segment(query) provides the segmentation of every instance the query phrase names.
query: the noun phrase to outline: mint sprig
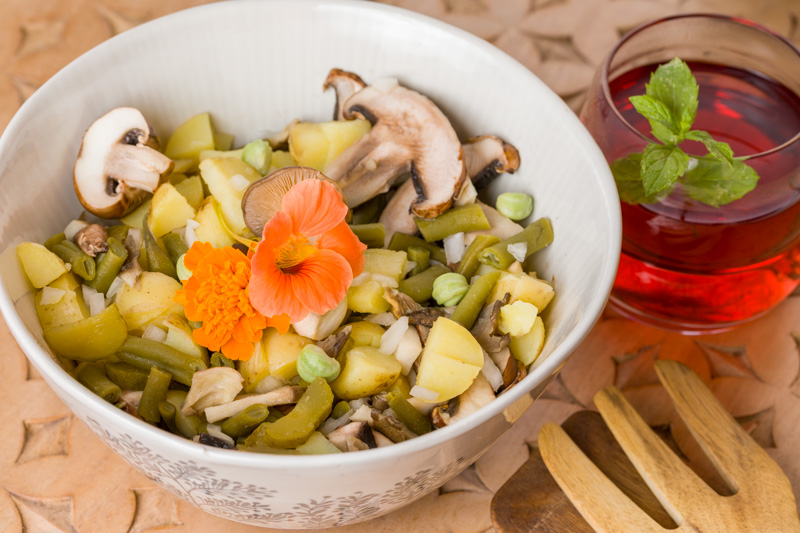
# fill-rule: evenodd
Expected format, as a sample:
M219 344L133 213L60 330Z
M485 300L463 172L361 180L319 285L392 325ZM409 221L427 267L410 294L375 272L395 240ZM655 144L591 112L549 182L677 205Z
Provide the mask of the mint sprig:
M644 95L632 96L630 100L636 110L649 121L653 135L660 143L650 142L641 153L633 153L612 163L611 168L622 201L630 204L653 203L670 194L679 183L690 198L711 206L724 205L742 197L756 186L759 178L758 174L740 158L736 158L728 143L715 140L707 131L691 129L697 114L699 87L687 64L677 57L667 63L659 66L652 74ZM692 158L678 146L686 140L697 141L704 145L709 154L700 158ZM691 158L696 164L690 165Z

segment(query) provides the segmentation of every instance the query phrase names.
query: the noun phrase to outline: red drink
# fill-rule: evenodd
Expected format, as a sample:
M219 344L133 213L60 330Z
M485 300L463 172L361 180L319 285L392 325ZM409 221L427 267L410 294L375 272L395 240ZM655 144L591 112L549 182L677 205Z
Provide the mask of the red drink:
M763 313L788 295L800 280L800 142L796 141L789 146L747 161L761 176L757 188L741 199L721 207L710 207L687 198L679 189L657 204L637 205L622 204L623 226L623 249L612 300L621 311L656 324L688 331L705 331L722 328ZM776 81L751 71L704 63L688 62L700 88L698 112L693 128L708 131L715 139L729 143L737 157L763 154L795 138L800 130L800 97ZM650 65L627 72L609 83L611 98L624 119L643 134L648 135L650 127L646 119L637 113L629 101L630 96L645 93L644 85L657 65ZM624 122L615 122L616 129L605 132L610 143L604 150L609 162L632 152L630 133ZM701 144L688 142L682 146L689 154L702 155L706 153Z

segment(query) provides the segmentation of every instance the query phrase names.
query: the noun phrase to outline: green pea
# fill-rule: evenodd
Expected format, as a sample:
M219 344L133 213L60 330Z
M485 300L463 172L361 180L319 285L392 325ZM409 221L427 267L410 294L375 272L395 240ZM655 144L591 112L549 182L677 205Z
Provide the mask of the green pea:
M323 349L316 345L311 344L304 347L300 353L297 360L297 372L302 379L308 382L313 382L316 377L323 377L326 381L331 382L337 378L340 372L340 365L337 360L328 356Z
M184 261L185 253L178 258L176 266L177 274L180 281L185 281L192 276L192 272L188 270L185 266Z
M438 276L433 283L433 297L439 305L447 307L457 305L465 295L469 289L469 283L463 275L452 272Z
M499 195L496 202L496 209L502 214L512 220L517 221L521 220L529 216L533 210L533 198L528 194L516 192L508 192Z

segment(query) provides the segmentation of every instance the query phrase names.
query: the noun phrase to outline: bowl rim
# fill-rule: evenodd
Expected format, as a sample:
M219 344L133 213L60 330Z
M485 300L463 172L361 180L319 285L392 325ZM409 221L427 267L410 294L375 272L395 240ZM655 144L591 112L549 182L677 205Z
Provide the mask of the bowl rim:
M462 422L392 446L367 450L356 453L309 456L279 455L212 448L172 434L131 416L119 416L119 409L98 397L74 379L39 345L18 314L2 279L0 279L0 308L11 332L27 357L48 381L57 382L58 388L51 386L57 395L70 397L102 418L109 416L116 417L116 430L180 456L218 466L244 467L249 466L277 470L304 468L341 467L364 463L379 463L436 448L471 431L502 412L558 372L599 318L608 298L617 269L621 244L621 217L618 193L604 156L577 116L560 98L526 67L488 42L468 32L431 17L394 6L358 0L230 0L193 7L154 19L110 38L74 59L43 84L16 112L0 138L0 159L6 154L10 140L24 126L42 95L79 63L89 62L102 51L129 46L149 32L166 30L175 20L196 17L213 17L215 13L248 9L251 5L262 4L282 5L289 9L355 10L373 12L375 17L401 18L433 32L449 34L478 51L491 56L500 70L513 73L514 78L538 88L542 98L548 98L547 105L560 109L580 142L576 146L576 152L593 162L601 177L599 181L611 231L609 249L595 283L598 289L584 306L584 316L545 360L519 384Z

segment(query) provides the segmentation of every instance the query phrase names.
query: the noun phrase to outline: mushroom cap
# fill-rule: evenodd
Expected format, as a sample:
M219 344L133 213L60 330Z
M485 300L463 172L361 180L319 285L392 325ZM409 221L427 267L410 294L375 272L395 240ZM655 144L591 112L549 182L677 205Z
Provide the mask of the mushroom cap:
M265 226L269 221L281 208L284 195L296 184L309 179L316 179L332 183L341 192L337 184L315 169L298 166L293 166L280 169L265 177L251 184L244 193L241 203L245 225L256 235L260 237Z
M323 90L334 89L336 95L336 99L333 116L334 120L343 120L343 107L348 98L366 86L366 84L357 74L336 68L332 68L323 85Z
M481 135L469 139L462 145L467 171L476 189L481 189L501 173L514 173L519 167L521 162L518 150L512 145L493 135Z
M151 129L141 112L137 108L121 107L112 110L99 118L86 130L74 168L73 180L77 197L87 210L101 218L119 218L132 210L157 186L160 174L168 171L172 165L171 161L149 146L151 142ZM136 168L137 174L133 176L115 175L124 168ZM127 181L137 181L137 187L131 186Z

